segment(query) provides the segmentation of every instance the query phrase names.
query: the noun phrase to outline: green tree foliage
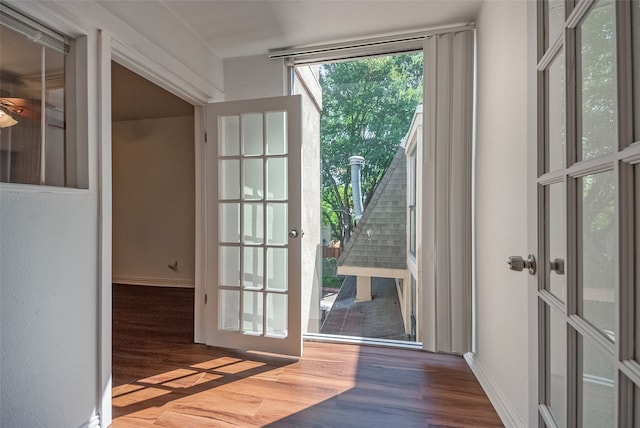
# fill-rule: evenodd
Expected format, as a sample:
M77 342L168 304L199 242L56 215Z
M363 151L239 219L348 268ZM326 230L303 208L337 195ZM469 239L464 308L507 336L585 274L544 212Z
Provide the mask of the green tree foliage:
M349 157L355 155L363 156L365 160L361 175L362 181L362 192L365 206L394 156L400 143L407 132L416 107L422 102L423 53L414 53L327 64L320 68L320 82L323 93L323 111L321 116L322 198L321 206L324 223L332 227L332 235L343 242L353 228Z

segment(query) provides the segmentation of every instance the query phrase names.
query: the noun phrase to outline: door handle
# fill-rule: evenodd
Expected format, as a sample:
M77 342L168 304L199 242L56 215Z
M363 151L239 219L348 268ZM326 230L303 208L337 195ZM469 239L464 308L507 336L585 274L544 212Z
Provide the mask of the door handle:
M295 238L298 237L298 231L295 229L291 229L289 232L288 236L291 238Z
M530 275L535 275L537 267L535 256L531 254L529 254L526 260L519 256L509 256L507 263L509 266L510 270L517 271L519 272L527 269Z
M557 258L550 262L550 270L555 272L555 273L559 275L563 275L565 272L564 259L558 258Z

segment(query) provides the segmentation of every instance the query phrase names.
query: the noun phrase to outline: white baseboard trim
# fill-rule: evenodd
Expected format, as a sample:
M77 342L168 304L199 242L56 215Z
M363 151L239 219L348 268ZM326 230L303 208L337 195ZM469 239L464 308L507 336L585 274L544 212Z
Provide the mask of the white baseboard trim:
M149 286L166 287L189 288L195 288L195 280L187 279L156 278L154 277L139 277L117 276L112 276L112 282L116 284L135 285Z
M526 425L524 424L509 400L488 375L477 355L473 353L469 352L464 354L464 358L481 385L502 421L507 428L526 428Z
M100 415L93 415L90 420L80 425L80 428L100 428L101 426Z

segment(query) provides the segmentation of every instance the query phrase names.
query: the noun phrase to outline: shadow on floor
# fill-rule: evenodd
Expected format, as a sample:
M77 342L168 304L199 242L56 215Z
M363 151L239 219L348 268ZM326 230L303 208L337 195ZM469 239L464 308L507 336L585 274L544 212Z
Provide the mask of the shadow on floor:
M300 427L382 428L395 427L501 427L500 420L462 357L406 350L354 345L304 342L304 357L296 358L218 348L192 343L194 290L128 286L113 286L113 427L218 427L223 426L295 428Z

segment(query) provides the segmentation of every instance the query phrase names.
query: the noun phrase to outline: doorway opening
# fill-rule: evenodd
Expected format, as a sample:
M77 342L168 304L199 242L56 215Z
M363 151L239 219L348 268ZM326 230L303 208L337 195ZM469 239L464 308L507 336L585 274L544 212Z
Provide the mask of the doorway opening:
M195 168L194 107L188 103L115 62L112 62L112 170L113 174L112 267L112 356L113 366L112 410L115 419L139 408L141 400L134 399L131 392L147 386L139 383L146 373L145 366L152 361L157 364L163 349L182 344L192 344L194 340L195 234ZM141 355L147 356L147 360L141 361Z
M420 135L423 93L423 53L419 51L296 67L296 73L305 88L310 87L304 76L316 77L321 92L320 135L320 156L321 262L320 290L310 304L319 306L317 323L309 323L308 332L324 335L411 342L420 341L416 331L417 297L416 278L410 271L411 241L415 245L416 212L415 207L415 165L408 161L421 141Z

